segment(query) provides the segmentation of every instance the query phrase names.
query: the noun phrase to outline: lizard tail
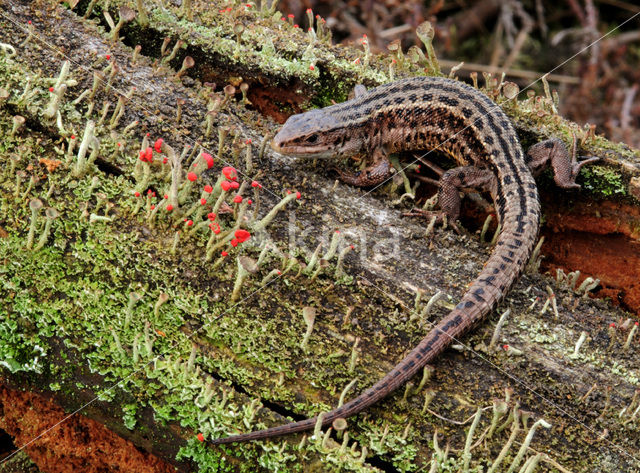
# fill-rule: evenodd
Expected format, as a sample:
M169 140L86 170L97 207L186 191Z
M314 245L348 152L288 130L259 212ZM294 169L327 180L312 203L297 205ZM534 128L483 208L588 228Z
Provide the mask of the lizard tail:
M340 407L325 414L322 419L323 428L339 418L346 418L357 413L387 396L407 381L448 347L455 340L491 311L516 281L532 253L537 237L540 218L540 207L534 179L528 172L518 176L522 183L514 183L511 178L501 180L502 192L519 194L519 199L513 199L506 205L501 197L495 200L502 228L494 249L482 270L464 294L459 304L444 318L440 320L418 345L384 377L357 397ZM315 426L318 417L316 417L263 430L211 440L208 444L217 445L261 439L309 430Z
M360 395L342 406L327 413L323 416L322 423L323 427L329 425L338 418L346 418L364 409L385 397L412 377L428 363L438 356L459 334L470 326L468 316L475 311L474 319L479 319L484 315L481 306L477 304L464 308L470 292L468 292L456 309L438 323L418 345L384 377ZM308 419L258 431L210 440L210 444L215 445L256 440L310 430L316 425L318 418L314 417Z
M322 421L323 428L339 418L346 418L357 413L387 396L412 377L428 363L433 360L464 332L490 312L515 281L531 254L537 230L533 233L533 237L518 245L513 243L519 236L510 231L511 226L508 215L503 223L505 224L497 243L497 248L511 247L508 258L500 251L494 250L483 269L464 295L459 304L428 333L416 347L385 376L375 384L354 399L324 415ZM316 425L318 417L308 419L258 431L210 440L209 445L215 445L256 440L310 430Z

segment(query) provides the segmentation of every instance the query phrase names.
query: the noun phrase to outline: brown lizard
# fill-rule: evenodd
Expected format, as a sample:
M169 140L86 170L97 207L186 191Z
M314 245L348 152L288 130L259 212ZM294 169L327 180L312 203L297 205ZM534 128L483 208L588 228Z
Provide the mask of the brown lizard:
M365 153L372 157L372 164L358 175L346 176L345 180L355 185L373 185L386 180L392 168L387 158L388 154L409 150L438 149L454 156L459 166L444 173L440 180L438 196L440 211L427 214L457 219L460 209L459 188L474 188L489 192L493 199L501 229L495 248L482 270L454 309L434 327L419 344L382 379L354 399L324 415L321 422L324 427L337 419L351 416L392 393L495 307L518 278L527 262L537 239L540 220L540 207L537 187L533 176L551 164L556 184L563 188L580 188L575 179L582 165L600 158L592 157L577 161L558 138L536 143L524 154L513 126L502 110L481 92L461 82L445 78L417 77L386 84L369 91L358 89L355 99L321 109L291 116L272 141L272 148L279 153L296 157L331 157ZM216 439L209 442L214 445L268 438L308 430L314 427L318 417L263 430Z

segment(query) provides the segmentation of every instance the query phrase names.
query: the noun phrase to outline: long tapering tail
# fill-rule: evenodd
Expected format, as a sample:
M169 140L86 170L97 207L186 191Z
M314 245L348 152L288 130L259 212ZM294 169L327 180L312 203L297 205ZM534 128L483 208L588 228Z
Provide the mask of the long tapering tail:
M456 308L437 324L417 346L385 376L379 381L354 399L340 407L325 414L322 420L323 427L329 425L336 419L352 416L390 394L412 377L428 363L434 359L462 334L491 311L515 281L530 256L537 234L537 230L530 233L530 237L519 245L512 245L514 239L521 241L522 235L515 236L510 230L513 226L508 215L495 250L489 258L484 268L469 288ZM305 431L312 429L317 421L317 416L308 419L258 431L211 440L208 444L217 445L261 439ZM512 246L508 258L498 249L506 245ZM537 224L538 218L532 220Z

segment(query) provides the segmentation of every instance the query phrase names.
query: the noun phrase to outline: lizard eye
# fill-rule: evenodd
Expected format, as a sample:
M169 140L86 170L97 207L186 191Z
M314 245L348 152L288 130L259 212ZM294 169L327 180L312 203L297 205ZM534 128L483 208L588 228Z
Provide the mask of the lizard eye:
M308 137L307 137L306 141L309 143L314 143L316 142L318 137L317 134L313 134Z

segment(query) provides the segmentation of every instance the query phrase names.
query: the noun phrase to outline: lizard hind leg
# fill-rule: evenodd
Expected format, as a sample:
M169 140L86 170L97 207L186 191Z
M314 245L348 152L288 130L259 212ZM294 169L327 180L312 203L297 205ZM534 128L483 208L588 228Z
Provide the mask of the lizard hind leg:
M584 157L578 162L576 155L576 141L574 136L573 153L570 155L565 145L560 139L554 138L542 141L534 145L527 151L526 160L527 164L535 175L537 175L550 165L553 170L555 184L562 188L580 188L581 186L575 182L577 176L580 170L584 165L600 159L599 157Z
M411 216L420 216L428 218L436 216L440 222L445 214L451 223L459 218L461 205L460 190L467 188L473 188L482 191L487 191L494 195L496 186L496 177L490 170L472 166L462 166L445 171L439 182L438 199L438 203L440 207L440 211L427 211L415 209L404 215Z

